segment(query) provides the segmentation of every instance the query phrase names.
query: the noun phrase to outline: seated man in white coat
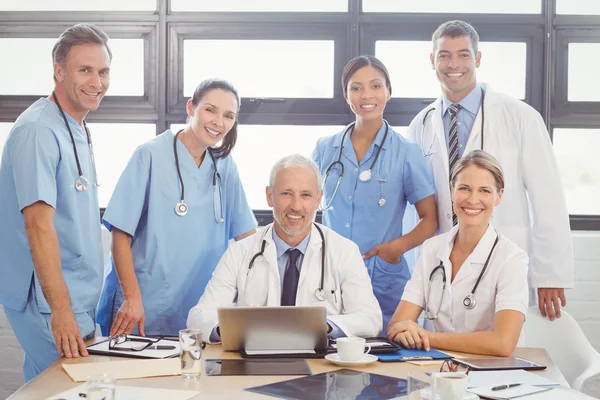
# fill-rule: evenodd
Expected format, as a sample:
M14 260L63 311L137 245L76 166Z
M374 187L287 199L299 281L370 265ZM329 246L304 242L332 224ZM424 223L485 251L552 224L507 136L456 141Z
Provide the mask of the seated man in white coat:
M251 236L232 244L220 260L198 304L189 311L187 327L203 330L203 340L211 343L220 342L218 326L217 307L245 306L322 306L326 308L329 337L352 336L368 337L378 335L382 328L382 313L373 292L369 277L357 245L324 226L312 223L322 195L322 181L317 165L309 158L299 155L291 155L279 160L272 169L266 193L268 203L273 209L274 222ZM321 286L322 268L324 272L323 291L317 291ZM322 248L325 248L325 265L322 265Z

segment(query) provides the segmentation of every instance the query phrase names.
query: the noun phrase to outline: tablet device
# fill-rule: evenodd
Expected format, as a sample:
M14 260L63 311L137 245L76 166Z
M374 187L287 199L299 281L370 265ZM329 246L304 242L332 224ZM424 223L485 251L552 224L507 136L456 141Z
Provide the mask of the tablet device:
M206 359L205 364L206 376L222 376L245 375L311 375L311 371L304 359L294 359L286 360L282 359L276 360L256 360L234 359Z
M541 370L546 369L545 365L540 364L518 357L510 357L506 358L502 357L503 358L473 358L453 359L452 361L457 364L467 366L474 370L509 370L513 369L536 370Z

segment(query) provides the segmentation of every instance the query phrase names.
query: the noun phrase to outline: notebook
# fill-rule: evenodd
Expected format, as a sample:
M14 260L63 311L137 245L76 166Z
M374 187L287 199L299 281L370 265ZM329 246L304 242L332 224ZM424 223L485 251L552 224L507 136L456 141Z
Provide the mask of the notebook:
M451 359L454 357L450 355L431 348L429 351L422 350L418 350L404 349L404 348L400 350L393 353L385 354L377 354L379 361L384 362L403 362L410 361L433 360L438 360Z

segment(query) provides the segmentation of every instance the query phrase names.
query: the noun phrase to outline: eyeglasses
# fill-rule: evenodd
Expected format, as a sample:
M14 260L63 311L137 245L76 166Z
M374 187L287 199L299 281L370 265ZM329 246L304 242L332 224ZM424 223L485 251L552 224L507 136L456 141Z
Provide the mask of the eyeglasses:
M142 351L150 347L151 345L156 343L163 339L163 335L157 338L150 338L130 337L125 334L120 334L115 336L114 336L109 339L109 350L128 351L132 351L137 352ZM133 344L134 343L145 343L140 346L117 346L128 342Z
M440 368L440 372L462 372L468 375L471 369L470 367L459 364L454 363L453 360L449 359L443 362Z

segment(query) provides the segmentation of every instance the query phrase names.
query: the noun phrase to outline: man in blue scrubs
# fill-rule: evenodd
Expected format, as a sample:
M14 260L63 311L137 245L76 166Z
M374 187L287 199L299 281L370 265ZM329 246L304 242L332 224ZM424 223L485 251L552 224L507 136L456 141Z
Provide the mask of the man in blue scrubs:
M24 376L28 382L61 356L71 357L88 356L83 340L95 334L95 311L102 285L103 265L97 185L89 135L84 120L88 111L97 109L109 85L109 69L112 56L107 44L108 36L94 25L78 24L63 32L53 49L55 88L49 97L39 99L19 116L7 139L0 166L0 225L6 233L0 242L0 302L25 353Z

